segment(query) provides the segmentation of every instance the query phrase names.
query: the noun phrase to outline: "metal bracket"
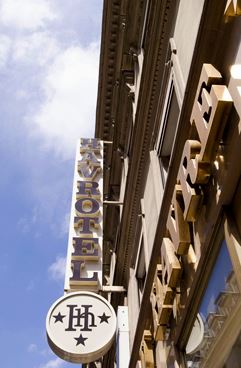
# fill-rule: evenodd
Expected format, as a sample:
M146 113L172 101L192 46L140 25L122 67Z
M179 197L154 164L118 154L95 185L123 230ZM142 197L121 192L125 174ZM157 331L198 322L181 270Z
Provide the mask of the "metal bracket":
M103 204L106 205L123 205L123 202L117 201L103 201Z
M113 292L116 293L122 293L126 292L126 289L122 286L116 286L112 285L112 286L105 285L103 286L102 287L102 292L113 293Z

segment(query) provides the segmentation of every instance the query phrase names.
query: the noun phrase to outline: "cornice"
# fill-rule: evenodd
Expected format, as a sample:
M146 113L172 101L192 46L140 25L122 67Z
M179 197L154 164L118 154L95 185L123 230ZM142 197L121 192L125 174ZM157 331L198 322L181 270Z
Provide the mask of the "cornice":
M121 76L123 64L125 64L125 57L130 58L139 46L140 40L140 31L144 16L143 12L144 6L147 0L117 0L104 0L103 8L102 31L99 71L99 77L97 103L96 116L95 136L104 140L112 140L113 136L116 109L118 92L118 88ZM131 77L126 74L126 78Z
M101 47L100 56L98 89L97 102L96 117L95 136L104 140L110 140L112 132L111 119L111 111L113 96L113 90L116 80L116 60L118 43L121 14L120 15L121 7L121 0L105 0L103 6L102 28Z
M153 23L148 30L149 34L149 42L148 49L144 50L145 54L140 92L139 96L136 116L133 135L132 150L130 157L130 163L124 203L119 246L120 251L119 256L120 261L117 265L115 282L126 285L128 281L128 276L130 264L130 254L135 235L136 224L140 201L143 191L144 186L143 179L145 176L146 165L149 152L153 127L160 87L161 79L166 57L166 52L170 34L170 29L173 20L170 15L175 12L172 0L168 0L162 3L158 2L152 2L152 11L150 14L150 18ZM155 14L160 14L159 18Z

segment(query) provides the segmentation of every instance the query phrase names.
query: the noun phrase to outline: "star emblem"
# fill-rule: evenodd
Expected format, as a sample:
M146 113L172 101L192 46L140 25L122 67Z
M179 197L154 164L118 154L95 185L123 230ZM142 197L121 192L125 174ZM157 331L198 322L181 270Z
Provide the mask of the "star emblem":
M77 341L76 346L77 346L81 344L84 346L85 346L85 340L89 339L88 338L84 338L81 333L80 336L76 338L73 338Z
M61 315L60 311L57 315L53 316L55 318L55 322L53 323L59 322L63 323L63 318L67 317L65 315Z
M98 316L99 319L100 317L100 323L107 322L105 323L109 323L108 320L111 316L107 316L105 313L105 312L101 315L103 316Z

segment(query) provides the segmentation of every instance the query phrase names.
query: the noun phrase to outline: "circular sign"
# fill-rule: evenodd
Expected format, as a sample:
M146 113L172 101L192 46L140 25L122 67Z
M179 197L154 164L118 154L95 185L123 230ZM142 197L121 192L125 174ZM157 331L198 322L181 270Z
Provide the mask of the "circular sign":
M61 358L69 362L78 363L90 363L102 357L110 348L115 337L117 323L116 322L116 316L113 308L107 300L97 294L89 292L72 292L58 299L51 307L48 313L46 321L46 327L48 342L53 352Z

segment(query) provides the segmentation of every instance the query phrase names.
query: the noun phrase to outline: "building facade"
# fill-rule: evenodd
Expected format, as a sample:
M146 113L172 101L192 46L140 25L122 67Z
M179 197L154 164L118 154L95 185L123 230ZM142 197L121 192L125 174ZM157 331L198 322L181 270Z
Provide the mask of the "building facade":
M102 367L139 368L156 367L161 368L180 367L234 368L240 366L241 342L241 110L241 4L239 0L105 0L104 4L95 136L104 141L104 211L103 267L105 292L110 286L109 293L104 293L116 310L123 305L128 311L128 325L123 342L118 337L115 345L103 359ZM125 363L120 363L124 354L126 358Z

